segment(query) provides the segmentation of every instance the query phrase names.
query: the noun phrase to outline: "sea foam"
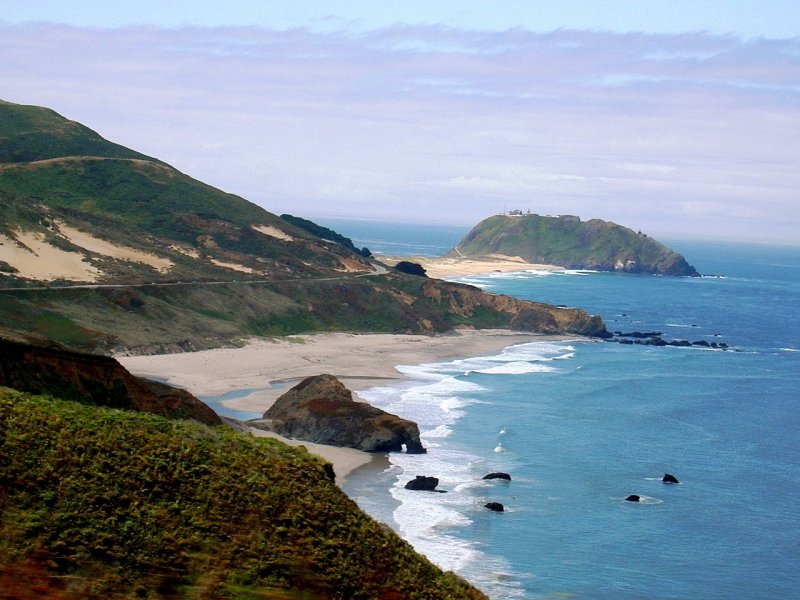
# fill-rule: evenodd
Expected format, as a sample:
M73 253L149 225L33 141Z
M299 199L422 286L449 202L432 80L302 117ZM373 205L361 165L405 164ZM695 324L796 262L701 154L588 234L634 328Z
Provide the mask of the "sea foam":
M461 573L495 598L523 597L518 578L504 559L485 552L478 542L465 541L458 530L473 525L473 520L486 514L483 504L490 499L491 484L480 479L486 468L487 459L472 452L450 448L443 440L451 435L454 423L465 415L471 404L492 402L486 395L487 389L469 378L472 374L521 376L558 371L553 361L570 359L576 348L566 343L533 342L511 346L494 355L412 366L407 364L396 368L411 380L396 387L375 387L358 393L370 403L418 423L423 442L428 450L426 455L390 454L390 461L398 471L390 494L399 503L391 516L401 536L440 567ZM433 476L439 479L438 489L448 493L434 493L405 490L405 483L417 475ZM498 441L495 453L505 453L505 447Z

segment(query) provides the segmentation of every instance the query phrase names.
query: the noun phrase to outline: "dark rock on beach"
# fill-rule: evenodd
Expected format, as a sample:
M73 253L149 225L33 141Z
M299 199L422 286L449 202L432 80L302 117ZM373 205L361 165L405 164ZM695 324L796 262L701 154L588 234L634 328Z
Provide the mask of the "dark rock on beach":
M493 472L484 476L482 479L489 480L498 479L511 481L511 477L509 474L501 472Z
M483 506L491 511L498 512L504 512L504 506L502 503L496 502L490 502L486 504Z
M358 449L369 452L401 452L404 447L409 454L420 454L426 452L419 439L419 429L415 422L401 418L365 403L353 400L351 392L333 375L320 375L305 379L278 398L264 414L264 421L253 421L254 426L271 430L281 435L311 442Z
M668 473L665 473L661 480L663 483L674 484L678 484L679 480L673 475Z
M419 491L436 491L439 481L437 477L422 476L418 475L412 480L408 481L405 485L405 489Z

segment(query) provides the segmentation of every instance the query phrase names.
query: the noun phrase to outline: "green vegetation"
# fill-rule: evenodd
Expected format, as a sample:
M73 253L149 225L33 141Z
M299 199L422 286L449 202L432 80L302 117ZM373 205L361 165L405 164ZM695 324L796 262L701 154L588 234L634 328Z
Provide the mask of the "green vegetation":
M0 100L0 163L9 163L45 160L66 156L99 156L119 158L144 159L155 162L156 160L106 140L93 131L78 123L65 119L54 111L42 107L17 105Z
M481 317L450 319L448 303L435 304L422 296L419 285L405 280L417 278L375 276L343 281L296 281L270 285L244 282L210 286L148 286L120 289L84 289L1 292L0 324L12 324L15 329L40 334L72 347L93 350L127 349L146 352L192 350L215 347L255 335L280 336L318 331L330 331L426 333L449 330L455 324L467 324L477 327L495 327L496 319L484 323ZM511 316L504 315L507 327Z
M34 233L65 252L75 252L102 272L99 283L130 287L110 287L37 290L43 282L20 277L13 264L0 263L0 325L41 334L72 347L103 352L125 349L135 352L162 352L200 349L235 343L254 335L274 336L319 331L434 333L460 325L476 327L511 326L515 313L498 308L487 293L452 294L452 285L425 279L429 286L443 286L439 291L422 287L417 279L392 270L388 275L373 275L367 249L357 250L348 238L310 221L287 215L281 218L237 196L223 192L188 177L164 163L106 141L96 133L45 108L0 103L0 233L23 241L22 231ZM144 263L110 256L90 242L71 241L67 226L99 239L167 259L171 265L160 270ZM69 281L52 281L52 289Z
M43 234L52 245L89 256L106 275L105 281L163 281L167 280L275 277L307 277L329 274L341 268L343 260L359 262L368 271L360 252L350 247L331 245L241 197L223 192L183 174L165 163L108 141L93 131L44 108L0 102L0 233L13 236L18 229ZM170 260L175 266L162 273L142 263L117 260L77 247L58 233L61 222L107 241L138 249ZM273 226L286 234L292 241L267 235L256 228ZM236 271L218 263L237 264ZM5 282L24 283L6 276Z
M684 257L644 234L613 223L596 219L585 222L574 216L548 217L532 214L511 216L497 215L489 218L476 225L449 255L454 256L477 256L495 254L521 257L529 262L549 264L575 269L583 269L692 276L697 276L696 270L685 261Z
M479 598L483 596L451 574L442 573L385 527L366 516L330 480L323 462L304 451L269 439L256 439L224 428L72 403L42 396L31 396L3 388L0 394L0 588L6 597L105 598Z
M288 214L283 214L279 217L284 220L299 228L304 230L313 235L320 238L333 241L338 243L353 251L358 253L365 257L369 257L373 254L365 247L359 250L353 243L351 239L338 233L335 231L306 219Z
M420 265L420 264L408 261L402 260L394 265L394 269L399 272L421 277L427 277L425 268Z

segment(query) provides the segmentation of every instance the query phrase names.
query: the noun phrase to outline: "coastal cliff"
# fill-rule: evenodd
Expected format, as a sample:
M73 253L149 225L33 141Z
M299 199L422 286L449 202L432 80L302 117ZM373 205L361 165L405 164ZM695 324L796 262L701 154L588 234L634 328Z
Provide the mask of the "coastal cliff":
M442 572L389 529L367 516L334 484L332 466L320 458L272 439L255 438L224 426L209 408L185 391L134 377L112 358L70 351L48 340L0 330L0 539L4 540L0 561L0 596L12 598L124 598L144 596L163 598L401 598L434 597L486 600L483 594L453 574ZM417 425L385 413L353 424L363 428L361 441L371 440L375 450L392 450L404 443L410 451L422 452ZM340 399L349 393L334 379L322 378L305 386Z
M401 451L405 448L408 453L417 454L426 452L419 439L420 434L417 424L362 402L354 401L351 393L335 376L325 374L307 378L279 397L264 414L264 420L250 421L254 426L270 430L287 437L318 443L354 448L369 452L384 452Z
M454 257L476 257L488 255L501 255L519 257L529 262L553 265L571 269L582 269L642 274L652 274L682 276L698 276L696 269L687 263L683 256L644 234L614 223L597 219L582 221L579 217L565 215L557 217L542 216L534 214L504 214L490 217L477 224L448 255Z
M100 406L150 413L170 418L192 419L208 425L220 425L221 420L212 409L186 391L160 383L139 378L131 374L117 361L110 357L71 351L54 342L6 330L0 329L0 385L35 394L50 393L62 398Z
M498 326L507 327L515 330L551 334L562 334L567 333L595 337L606 338L610 336L601 317L594 315L590 315L581 309L568 307L557 307L549 304L523 300L505 295L489 294L477 288L448 282L425 282L421 288L421 296L440 305L446 306L447 312L458 317L468 318L480 313L486 319L491 312L499 316Z
M441 598L486 600L483 594L451 573L444 573L386 527L364 514L330 479L330 465L301 448L291 448L275 440L243 435L225 427L211 427L194 421L167 419L156 415L82 404L0 388L0 540L0 596L11 598L269 598L298 599L389 598Z

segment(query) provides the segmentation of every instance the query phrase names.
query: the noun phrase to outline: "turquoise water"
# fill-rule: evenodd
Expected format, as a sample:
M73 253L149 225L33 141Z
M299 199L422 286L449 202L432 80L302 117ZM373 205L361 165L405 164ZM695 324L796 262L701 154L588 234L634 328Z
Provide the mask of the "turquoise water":
M604 317L610 330L660 330L666 338L726 342L733 350L632 346L590 341L538 342L513 347L498 355L437 364L400 367L411 379L401 386L374 388L361 394L378 406L419 422L429 455L392 455L393 467L381 474L365 472L351 477L346 489L369 513L386 522L439 565L459 572L495 598L733 598L800 597L800 444L800 310L800 249L672 242L706 277L690 279L575 272L558 274L518 273L461 279L494 292L584 308ZM436 475L446 495L404 491L403 484L415 475ZM419 228L395 227L398 243L413 246ZM511 473L512 482L484 482L480 477L495 470ZM482 507L488 501L501 501L509 512L493 513ZM338 225L338 230L362 243L367 236ZM679 477L679 486L660 483L665 471ZM644 497L638 504L623 501L631 493Z

